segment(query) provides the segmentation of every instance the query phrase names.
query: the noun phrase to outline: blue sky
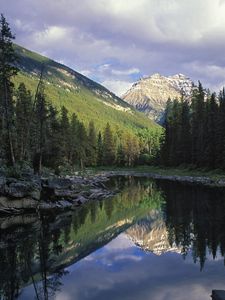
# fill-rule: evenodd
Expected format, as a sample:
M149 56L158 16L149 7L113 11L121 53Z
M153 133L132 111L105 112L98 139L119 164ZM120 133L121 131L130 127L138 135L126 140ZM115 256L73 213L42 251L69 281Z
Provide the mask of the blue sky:
M67 65L89 77L101 83L119 95L123 94L131 85L135 81L141 77L158 72L164 75L173 75L177 73L183 73L195 81L201 80L204 85L212 90L219 90L225 83L225 0L104 0L12 0L0 0L0 9L7 19L13 31L16 35L16 42L23 46L48 56Z

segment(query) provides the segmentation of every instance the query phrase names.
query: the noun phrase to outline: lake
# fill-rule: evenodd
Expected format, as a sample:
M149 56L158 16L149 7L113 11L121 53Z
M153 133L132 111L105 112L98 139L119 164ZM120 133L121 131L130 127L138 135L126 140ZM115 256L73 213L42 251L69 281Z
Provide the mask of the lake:
M225 268L224 263L225 241L225 193L224 189L205 188L174 183L166 181L156 181L145 178L123 177L116 177L111 179L108 185L120 191L112 198L101 201L92 201L79 208L58 214L54 212L44 215L27 214L22 216L15 216L10 218L0 217L0 299L18 299L29 300L34 299L83 300L88 299L95 300L131 300L135 299L168 300L209 300L213 289L220 289L225 290Z

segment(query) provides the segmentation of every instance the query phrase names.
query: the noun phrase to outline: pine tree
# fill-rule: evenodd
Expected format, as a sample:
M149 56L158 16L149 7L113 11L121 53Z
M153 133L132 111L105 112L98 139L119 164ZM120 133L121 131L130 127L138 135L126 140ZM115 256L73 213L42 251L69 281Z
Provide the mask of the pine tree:
M16 141L17 146L16 149L17 155L16 155L19 161L28 160L30 159L30 142L27 141L27 136L28 132L27 132L29 125L30 120L30 116L32 113L32 107L33 105L32 100L32 96L30 91L26 89L24 83L21 83L18 88L17 90L16 97L15 120L16 132Z
M204 131L205 109L205 102L204 104L205 93L201 83L199 82L198 88L194 90L192 98L191 108L192 112L191 124L192 146L191 157L192 155L192 164L200 166L202 166L202 162L204 155Z
M15 66L17 59L13 46L12 40L15 38L12 34L9 25L4 17L1 13L0 24L0 92L1 90L0 105L1 137L3 142L7 147L8 160L9 164L14 165L15 163L15 150L13 137L14 123L13 125L14 117L13 92L13 87L12 78L17 74L18 70Z
M68 110L63 106L61 109L60 128L60 139L61 153L63 161L67 163L69 162L70 152L70 144L69 146L70 140L70 124L68 114Z
M44 159L43 164L44 162L45 166L49 167L55 170L55 172L59 174L60 172L59 167L63 164L61 152L61 145L60 122L58 118L58 112L56 108L49 104L48 109L48 114L46 138L46 143L44 155Z
M103 162L103 142L101 133L100 131L98 135L97 146L97 164L98 166L102 166Z
M44 86L42 82L39 89L39 90L37 94L36 99L34 110L34 117L32 127L33 131L32 134L33 154L33 165L34 171L36 174L40 174L42 166L43 152L44 154L46 143L47 124L48 114L48 108L46 98L44 92Z
M216 146L215 144L216 152L216 167L225 169L225 90L223 87L223 89L219 94L219 104L217 121L216 132Z
M106 165L113 165L115 162L116 151L115 146L113 135L111 128L109 123L107 123L107 124L104 131L103 148L103 164Z
M84 170L87 160L87 155L86 155L88 139L87 137L87 133L85 127L83 123L79 122L77 128L77 156L78 160L81 170Z
M218 109L218 107L216 101L216 95L213 93L207 102L205 129L205 140L204 145L205 149L204 156L204 165L212 169L215 168L216 162L216 137Z
M163 165L168 166L170 162L169 161L170 154L169 151L170 147L171 133L170 122L172 110L173 105L171 99L169 98L166 104L165 115L165 117L163 125L165 129L165 131L164 135L161 140L161 147L160 160Z
M95 166L97 162L97 138L96 133L95 126L93 121L92 120L89 124L88 139L87 157L89 167L90 166Z
M79 122L75 113L73 113L70 124L70 161L73 166L79 163L78 158L78 141L79 139L78 134L78 130Z
M191 151L191 147L190 118L190 110L189 105L187 101L182 99L181 102L181 122L180 126L181 126L180 130L179 143L179 154L178 152L179 159L179 163L187 165L187 164L191 163L190 157Z

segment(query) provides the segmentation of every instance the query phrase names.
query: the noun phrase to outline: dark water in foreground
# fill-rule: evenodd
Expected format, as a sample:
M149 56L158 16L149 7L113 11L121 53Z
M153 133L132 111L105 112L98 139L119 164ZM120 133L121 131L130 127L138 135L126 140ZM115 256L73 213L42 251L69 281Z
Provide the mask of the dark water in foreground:
M142 178L114 178L111 183L122 191L111 199L89 203L75 211L61 214L42 215L40 219L33 215L19 216L8 219L0 217L0 299L20 299L29 300L34 299L81 300L87 299L96 300L138 299L165 300L209 300L212 289L225 289L225 269L224 264L225 242L225 191L213 189L185 186L167 182L156 182Z

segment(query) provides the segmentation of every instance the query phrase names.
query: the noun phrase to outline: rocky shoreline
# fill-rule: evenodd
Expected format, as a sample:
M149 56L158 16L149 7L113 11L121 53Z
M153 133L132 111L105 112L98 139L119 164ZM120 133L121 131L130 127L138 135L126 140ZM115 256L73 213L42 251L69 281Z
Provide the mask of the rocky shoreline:
M25 176L19 179L0 176L0 214L19 214L25 212L47 211L52 209L57 210L73 209L87 202L87 201L103 199L114 195L116 191L107 187L106 183L111 177L120 176L144 177L159 180L165 180L192 185L211 187L216 187L225 188L225 179L214 180L208 177L192 176L163 175L154 173L131 171L104 171L96 175L86 177L76 176L57 177L41 178L33 175Z
M0 214L15 214L27 211L35 211L57 209L72 209L85 203L90 200L103 199L112 196L115 192L108 188L104 183L109 179L106 177L101 175L101 176L84 177L78 176L59 178L61 177L45 178L41 178L34 176L30 176L19 179L12 178L0 177Z
M102 173L105 177L122 176L144 177L160 180L166 180L181 183L193 185L197 185L201 186L212 187L225 188L225 178L223 179L219 179L215 180L209 177L203 176L191 176L167 175L163 175L155 173L147 172L127 171L111 171L107 172L102 172Z

